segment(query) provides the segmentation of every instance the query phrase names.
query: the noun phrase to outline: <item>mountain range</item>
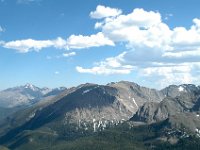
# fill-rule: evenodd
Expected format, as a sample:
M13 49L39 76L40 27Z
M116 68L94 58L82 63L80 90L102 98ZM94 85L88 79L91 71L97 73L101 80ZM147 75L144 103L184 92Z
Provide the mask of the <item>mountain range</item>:
M6 89L7 90L0 91L0 106L2 107L9 108L18 107L16 106L30 105L37 102L38 101L45 97L59 94L59 93L67 88L63 87L52 89L46 87L44 88L40 88L28 83L26 85L22 86L15 87Z
M12 108L21 107L15 113L11 113L5 117L0 122L0 144L11 149L37 149L52 146L52 142L54 149L80 149L89 145L95 146L91 143L87 143L87 139L92 139L99 144L95 140L100 138L101 144L97 150L104 146L109 149L116 149L115 146L121 143L122 149L130 149L131 146L140 149L159 149L160 146L169 143L174 145L179 144L181 140L187 140L187 138L193 138L197 141L200 136L200 120L199 116L200 110L200 87L192 84L175 85L171 85L161 90L159 90L143 87L135 83L126 81L113 82L106 85L100 85L88 83L80 85L76 87L68 88L51 89L45 88L38 88L30 84L23 86L8 89L0 92L0 104L5 108ZM115 141L119 138L114 139L108 135L120 137L121 141ZM105 145L108 141L104 139L109 139L112 144ZM149 131L149 135L145 134Z
M18 110L26 108L31 106L43 99L47 99L59 94L60 93L66 89L65 87L55 88L56 89L46 88L40 88L31 84L27 83L26 85L10 88L6 89L2 91L0 91L0 120L6 116Z

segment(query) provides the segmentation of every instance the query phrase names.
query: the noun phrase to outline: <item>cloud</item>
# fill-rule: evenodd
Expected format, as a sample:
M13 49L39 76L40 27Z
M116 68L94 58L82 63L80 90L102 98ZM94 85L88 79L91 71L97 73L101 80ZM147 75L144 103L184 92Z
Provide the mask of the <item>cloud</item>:
M58 48L62 49L60 48L65 48L66 44L66 41L59 37L57 39L53 40L35 40L31 39L19 40L7 42L5 42L2 44L1 45L5 48L13 49L17 50L22 53L26 53L30 51L39 51L44 48L53 47Z
M63 57L68 57L77 55L76 54L76 52L71 52L69 53L63 53Z
M141 69L140 75L142 75L146 77L146 79L155 83L157 87L164 87L170 84L183 84L194 83L198 83L200 79L199 75L200 63L198 62L194 62L192 63L188 63L172 64L168 66L165 64L164 66L156 67L148 67L144 69Z
M91 18L100 19L107 17L114 17L119 15L123 12L119 9L113 8L102 6L103 5L99 5L97 6L95 11L90 12L90 16Z
M78 72L83 73L89 73L93 74L97 75L96 74L100 75L104 75L119 74L129 74L131 72L131 68L122 67L120 68L108 68L108 66L99 66L88 69L83 68L79 66L77 66L76 69Z
M123 62L123 56L127 53L125 52L121 54L116 57L112 57L108 58L104 61L102 61L96 64L97 66L90 68L91 69L81 67L79 66L76 67L76 70L81 73L88 73L102 75L119 74L129 74L134 68L133 66L129 65L121 65L121 62Z
M155 12L151 11L148 12L141 8L135 8L130 14L124 15L120 15L114 18L106 18L104 21L103 31L104 30L111 30L113 28L114 30L119 29L123 27L128 27L133 26L142 27L144 29L157 24L161 23L161 16L159 12Z
M67 40L67 45L68 49L80 49L94 47L104 46L108 45L109 46L113 46L115 45L113 41L106 37L100 32L99 33L92 35L88 36L78 35L71 35Z
M59 59L65 57L71 57L76 55L76 52L66 52L61 55L51 56L47 55L46 58L48 60L55 59Z
M25 53L32 51L39 51L45 48L54 47L52 48L61 49L69 49L67 50L74 49L83 49L93 47L106 46L106 45L110 46L114 46L115 45L113 41L106 37L100 32L99 33L88 36L78 35L72 35L67 39L66 40L60 37L57 38L53 40L40 40L28 39L20 40L5 42L2 41L1 46L3 46L5 48L17 50L18 52Z
M136 9L133 10L130 14L125 15L121 15L115 18L106 18L102 23L101 21L102 25L98 28L102 29L103 34L112 40L116 42L128 42L135 45L136 43L138 46L145 45L153 45L153 46L157 44L156 42L164 31L162 33L158 32L161 31L160 28L167 30L168 28L161 20L161 15L157 12L150 11L148 12L142 9ZM167 34L165 37L168 36ZM158 44L162 44L160 43L158 43Z
M127 14L121 14L112 18L110 17L105 17L102 21L95 23L95 29L100 29L104 36L107 37L115 43L124 43L127 51L117 56L112 57L112 61L113 59L118 67L110 65L109 58L106 59L97 63L91 67L85 68L78 66L77 71L82 73L101 74L121 74L122 72L119 67L128 66L132 69L125 70L124 72L128 74L129 73L134 72L142 78L151 80L155 80L155 82L159 83L159 87L165 84L174 83L192 83L196 82L199 78L197 73L200 68L200 19L196 18L193 19L193 25L188 29L184 27L176 27L171 29L167 24L162 21L162 17L159 12L151 11L146 11L140 8L135 8L131 13ZM119 72L115 71L119 69ZM119 60L119 56L121 56Z

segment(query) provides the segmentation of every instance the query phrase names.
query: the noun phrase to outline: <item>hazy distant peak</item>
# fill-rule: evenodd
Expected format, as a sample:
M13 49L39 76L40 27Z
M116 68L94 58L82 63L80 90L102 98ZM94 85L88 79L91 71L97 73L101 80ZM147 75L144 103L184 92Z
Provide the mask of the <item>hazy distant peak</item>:
M23 86L25 89L30 89L34 91L39 90L39 88L32 84L28 83Z

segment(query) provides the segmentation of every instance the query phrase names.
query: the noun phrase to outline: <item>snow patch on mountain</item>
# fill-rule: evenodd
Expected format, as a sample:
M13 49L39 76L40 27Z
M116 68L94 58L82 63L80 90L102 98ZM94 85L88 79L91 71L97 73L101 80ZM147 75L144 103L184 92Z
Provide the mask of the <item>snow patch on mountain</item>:
M138 108L138 106L134 98L132 98L133 101L137 108Z
M92 89L88 89L84 91L83 90L82 95L83 95L90 92Z
M183 92L184 91L184 87L183 86L179 86L178 90L180 91L178 92Z
M195 130L196 132L196 134L199 138L200 136L200 130L196 128Z

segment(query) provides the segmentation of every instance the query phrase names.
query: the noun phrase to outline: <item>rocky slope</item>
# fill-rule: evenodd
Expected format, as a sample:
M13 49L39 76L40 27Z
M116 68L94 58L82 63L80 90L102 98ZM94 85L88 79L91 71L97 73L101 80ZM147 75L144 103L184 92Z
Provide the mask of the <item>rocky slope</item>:
M43 117L44 115L43 113L51 112L51 116L53 116L56 118L62 116L62 121L70 123L76 123L84 126L85 123L90 123L94 126L102 126L106 124L106 122L110 122L117 123L120 121L127 120L137 111L140 106L146 102L152 101L153 102L157 102L161 101L163 97L162 93L159 92L153 89L149 89L144 87L140 87L140 86L134 83L122 81L122 82L113 83L105 86L104 85L88 84L82 85L77 87L74 92L67 95L52 105L51 105L46 108L41 113L38 117Z
M166 126L167 126L171 128L177 128L181 129L183 128L194 133L199 132L200 126L199 110L200 88L194 85L188 84L190 85L170 86L160 91L166 95L166 96L162 101L158 103L152 102L148 102L146 103L141 107L139 109L133 116L130 120L138 122L143 122L149 124L150 124L167 120L166 121Z

